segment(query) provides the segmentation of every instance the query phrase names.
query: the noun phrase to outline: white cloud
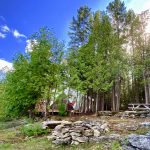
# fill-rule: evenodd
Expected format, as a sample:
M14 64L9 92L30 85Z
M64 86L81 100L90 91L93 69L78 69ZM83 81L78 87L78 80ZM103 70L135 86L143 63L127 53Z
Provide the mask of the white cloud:
M125 3L127 7L127 9L132 9L136 12L134 13L138 13L138 14L142 12L143 11L148 10L146 9L150 9L150 0L125 0Z
M0 38L4 38L2 39L6 38L6 34L4 34L0 32Z
M9 71L13 70L13 64L9 62L2 59L0 59L0 70L5 73Z
M25 52L28 53L28 52L32 52L32 49L35 44L36 46L38 42L36 41L38 40L33 39L35 40L28 40L26 41L26 45Z
M10 32L10 28L6 25L2 25L4 26L1 26L1 30L4 32Z
M18 30L16 30L16 29L12 31L14 37L18 38L23 37L24 38L28 38L23 34L19 33Z

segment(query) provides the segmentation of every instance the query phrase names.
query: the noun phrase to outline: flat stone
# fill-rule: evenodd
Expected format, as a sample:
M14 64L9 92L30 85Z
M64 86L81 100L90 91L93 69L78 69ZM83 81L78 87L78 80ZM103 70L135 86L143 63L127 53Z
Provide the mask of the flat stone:
M42 123L42 127L43 129L48 128L54 129L57 125L60 125L62 121L56 121L50 120L52 121L45 121Z
M80 143L83 143L88 142L89 138L88 140L88 137L83 136L81 137L76 137L76 139L74 139Z
M61 124L66 125L71 125L73 123L69 121L61 121Z
M78 121L74 122L74 124L81 124L85 122L82 121Z
M69 128L63 128L61 132L64 134L67 133L69 133Z
M65 125L58 125L53 129L56 131L60 132L64 126Z
M81 136L81 134L76 132L71 132L70 135L72 136L76 136L77 137Z

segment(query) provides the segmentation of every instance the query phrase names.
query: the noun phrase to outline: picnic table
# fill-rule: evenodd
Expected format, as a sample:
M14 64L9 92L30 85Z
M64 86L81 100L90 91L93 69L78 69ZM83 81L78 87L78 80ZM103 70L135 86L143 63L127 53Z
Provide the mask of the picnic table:
M133 104L128 104L128 109L133 111L136 110L149 110L150 112L150 104L140 103L131 103Z

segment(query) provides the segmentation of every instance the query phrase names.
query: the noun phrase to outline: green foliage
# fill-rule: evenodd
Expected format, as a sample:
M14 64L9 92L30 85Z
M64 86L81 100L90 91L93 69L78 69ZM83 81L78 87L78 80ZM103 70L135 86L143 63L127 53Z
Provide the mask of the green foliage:
M66 104L62 103L61 102L58 106L59 114L61 116L66 116L67 115L66 108Z
M28 114L28 110L31 109L33 110L35 105L38 100L43 98L50 99L51 95L51 91L56 88L63 82L63 76L61 72L61 71L63 64L61 64L62 52L63 47L62 43L58 42L55 37L51 34L47 28L43 28L38 31L40 32L33 35L30 40L33 41L35 40L37 43L33 45L32 51L30 51L26 54L24 55L20 54L14 59L13 64L14 69L13 71L8 73L6 77L5 83L4 96L5 104L5 108L7 116L11 116L15 117L20 115L24 115Z
M70 25L70 29L71 31L69 32L70 40L71 38L70 45L71 49L74 50L78 49L81 46L88 42L88 37L90 33L91 28L90 19L91 13L91 9L86 6L81 7L83 6L81 6L77 11L77 18L73 17L72 21Z
M114 150L122 150L120 143L117 141L113 141L111 145L111 149Z
M42 99L49 101L53 100L59 103L67 97L64 93L65 88L71 88L85 95L92 94L88 96L93 97L94 94L101 95L106 98L109 103L112 99L113 110L115 111L119 110L120 98L122 99L122 106L126 105L130 102L136 100L136 102L143 102L145 97L148 103L150 98L149 89L150 83L149 74L150 66L149 68L150 58L150 40L148 37L145 41L145 34L144 30L146 23L140 22L139 16L135 14L133 10L126 11L126 8L124 2L120 0L115 0L110 2L106 12L100 12L99 10L93 13L89 7L87 6L80 7L77 12L77 16L73 18L70 27L70 33L69 31L70 40L68 52L66 57L63 56L63 52L64 44L58 41L50 31L48 28L42 28L30 38L32 49L25 54L18 54L13 63L14 70L6 75L6 80L2 83L0 83L0 99L1 103L0 108L0 118L9 117L14 117L28 114L28 110L33 110L37 102ZM60 111L60 115L65 115L65 107L61 103L59 107Z
M48 130L46 129L42 129L42 125L39 123L35 123L33 124L28 124L23 126L20 130L21 134L22 134L29 137L32 136L36 136L44 134L47 134L48 132Z
M57 96L57 101L59 102L68 98L68 97L64 92L60 94Z

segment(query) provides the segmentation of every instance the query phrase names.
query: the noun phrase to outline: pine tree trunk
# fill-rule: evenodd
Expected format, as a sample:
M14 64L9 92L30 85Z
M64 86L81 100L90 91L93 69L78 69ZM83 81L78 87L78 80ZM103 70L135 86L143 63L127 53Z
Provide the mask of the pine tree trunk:
M98 91L96 94L96 104L95 107L96 105L95 109L97 114L98 112Z
M149 99L148 103L150 103L150 80L148 83L148 89L149 95Z
M148 91L147 87L146 80L145 72L143 72L144 85L145 95L145 102L147 105L149 101L148 98Z
M89 90L87 93L87 113L89 113Z
M112 105L111 110L114 111L115 111L115 82L112 88Z
M101 105L102 105L101 110L104 111L104 92L101 99L101 102L102 100Z

